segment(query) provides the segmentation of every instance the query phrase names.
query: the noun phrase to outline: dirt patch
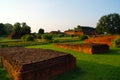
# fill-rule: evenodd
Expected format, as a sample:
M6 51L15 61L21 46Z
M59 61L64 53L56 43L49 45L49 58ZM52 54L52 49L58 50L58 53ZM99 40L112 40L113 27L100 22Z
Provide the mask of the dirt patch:
M15 80L49 80L51 78L64 72L72 69L76 67L76 60L72 55L50 50L36 49L28 49L20 47L18 48L1 48L0 51L1 60L4 67L8 72L14 79Z

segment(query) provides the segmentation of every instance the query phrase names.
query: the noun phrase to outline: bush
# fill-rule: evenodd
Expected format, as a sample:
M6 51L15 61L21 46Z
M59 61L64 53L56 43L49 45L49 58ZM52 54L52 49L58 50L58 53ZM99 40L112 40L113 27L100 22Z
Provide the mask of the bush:
M23 37L22 35L22 40L25 41L34 41L34 37L31 35L24 35Z
M44 34L40 37L42 37L42 39L46 40L50 40L48 41L52 40L53 36L50 34Z
M64 34L51 34L53 38L59 38L64 37Z
M57 39L53 40L53 43L57 43L61 42Z
M59 39L60 37L64 37L64 34L58 34Z
M113 46L116 47L120 47L120 37L117 37L117 38L113 40Z
M79 37L82 42L84 40L89 38L88 37L87 35L80 35Z
M42 34L37 34L37 39L42 39Z

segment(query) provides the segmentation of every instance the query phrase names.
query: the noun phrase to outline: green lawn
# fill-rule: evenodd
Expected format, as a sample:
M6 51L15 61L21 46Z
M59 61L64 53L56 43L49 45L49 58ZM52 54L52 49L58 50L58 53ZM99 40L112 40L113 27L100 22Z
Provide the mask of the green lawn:
M69 53L76 57L77 61L77 68L73 70L67 72L58 76L51 80L120 80L120 48L110 48L110 52L105 54L97 54L93 55L85 54L79 52L75 52L75 51L63 49L54 47L54 44L47 44L43 45L29 46L26 47L29 48L37 48L50 49L63 52ZM6 74L5 70L1 68L1 65L0 67L0 80L11 80L7 74Z
M8 75L6 70L3 68L2 67L1 63L0 66L0 80L12 80L12 78Z
M22 40L20 39L15 39L3 38L0 37L0 43L4 43L13 42L20 42Z
M49 44L45 45L31 46L27 47L29 48L37 48L50 49L58 51L66 52L71 54L75 56L77 60L77 68L71 71L70 71L58 76L52 80L120 80L120 49L118 48L109 48L111 49L109 53L103 54L97 54L93 55L85 54L77 52L71 50L67 50L59 48L54 47L54 44Z
M80 41L79 37L61 37L59 38L54 38L54 40L57 40L62 43L65 42L71 42Z

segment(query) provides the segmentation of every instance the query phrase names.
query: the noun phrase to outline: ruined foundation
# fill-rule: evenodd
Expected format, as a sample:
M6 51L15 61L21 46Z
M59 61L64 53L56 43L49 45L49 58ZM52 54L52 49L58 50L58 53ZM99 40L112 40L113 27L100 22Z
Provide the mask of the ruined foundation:
M82 44L55 44L56 47L58 47L62 48L76 51L81 52L88 54L93 54L104 53L109 51L109 46L107 44L103 44L89 43L84 43Z
M0 51L1 62L3 66L13 78L15 80L49 80L55 76L60 74L64 72L75 68L76 66L76 61L75 57L72 56L72 55L50 50L36 49L30 49L22 48L18 47L20 48L1 48Z

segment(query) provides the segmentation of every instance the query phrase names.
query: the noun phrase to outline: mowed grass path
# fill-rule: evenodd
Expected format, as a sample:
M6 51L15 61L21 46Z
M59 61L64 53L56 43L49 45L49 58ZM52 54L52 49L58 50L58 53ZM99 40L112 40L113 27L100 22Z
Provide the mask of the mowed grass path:
M39 48L48 49L64 52L69 53L76 57L77 61L77 68L75 69L62 74L54 78L53 80L120 80L120 48L110 48L110 52L109 53L97 54L92 55L86 54L85 54L78 52L70 50L62 49L63 48L58 48L54 47L54 44L46 44L48 45L44 45L30 46L26 48Z

